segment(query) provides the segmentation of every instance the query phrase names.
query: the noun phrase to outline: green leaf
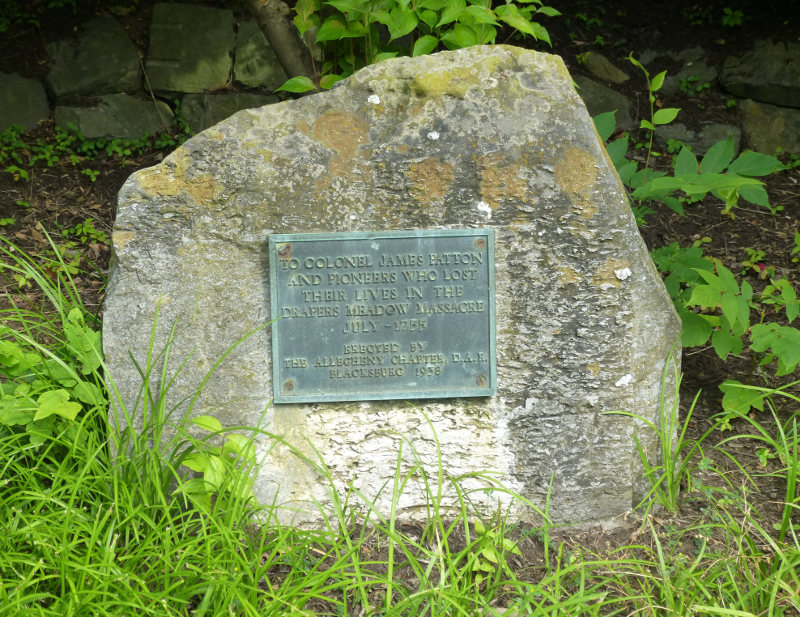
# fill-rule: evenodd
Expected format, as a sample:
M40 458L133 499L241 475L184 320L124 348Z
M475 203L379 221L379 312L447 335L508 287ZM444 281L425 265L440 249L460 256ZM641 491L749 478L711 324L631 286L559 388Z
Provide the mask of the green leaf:
M645 128L650 130L654 130L655 127L651 123L651 122L645 119L642 119L640 123L640 128Z
M498 557L496 551L491 547L486 547L481 550L481 555L485 557L489 561L495 564L499 563L498 562Z
M653 119L654 124L659 125L667 124L671 122L675 119L677 115L680 110L679 108L663 108L655 112Z
M204 473L204 480L211 490L215 490L219 489L224 479L225 469L224 463L219 456L210 456Z
M770 207L768 195L764 187L760 185L750 186L739 188L739 195L748 202L768 208Z
M329 74L324 76L320 80L320 87L323 89L329 89L336 83L345 79L340 75L333 74Z
M674 165L675 175L687 175L698 174L698 162L696 157L693 152L684 146L681 150L677 157L675 157Z
M494 18L494 14L489 10L484 7L475 5L466 7L465 12L471 15L480 23L486 23L499 26L500 25Z
M744 295L736 295L738 306L738 314L737 318L739 323L742 325L744 330L749 329L750 317L750 308ZM743 289L746 281L743 281Z
M698 306L709 308L714 308L720 303L721 293L708 285L701 285L693 288L691 299L688 304L690 306Z
M332 40L339 40L346 36L347 25L337 17L332 17L325 21L319 29L316 38L317 42ZM292 92L296 90L288 90Z
M619 168L621 163L626 162L624 158L627 152L628 144L628 137L626 136L609 143L606 147L607 152L611 160L615 167Z
M12 426L19 425L25 425L33 421L37 407L35 402L30 397L20 398L8 395L4 395L0 400L0 425Z
M376 64L385 60L391 59L397 56L399 52L383 52L374 56L373 63ZM342 76L341 79L345 79Z
M785 306L786 316L790 325L793 322L795 318L797 318L800 313L800 303L796 302L789 304Z
M204 430L211 432L221 432L223 429L222 425L217 418L210 416L199 416L191 420L191 423L194 424Z
M748 301L752 300L753 296L753 289L749 282L743 279L741 286L741 292L744 299Z
M615 111L600 114L593 118L594 124L602 142L606 142L610 137L616 128Z
M734 380L728 380L719 386L720 390L724 392L724 396L722 402L723 409L728 412L737 412L743 414L747 414L752 406L763 411L763 395L760 391L737 387L743 385L739 382Z
M733 294L738 294L740 290L734 275L726 268L722 264L717 264L717 273L725 291L727 291Z
M720 329L715 331L712 336L712 344L719 357L724 361L729 353L733 353L736 357L742 352L742 341L740 336L735 336L724 330Z
M439 40L437 37L430 35L422 36L415 42L413 50L413 57L430 54L437 47Z
M668 196L665 196L660 199L665 205L683 217L684 213L683 204L676 198Z
M700 169L702 174L714 174L721 173L730 163L734 154L734 142L731 135L725 140L717 143L710 148L703 159Z
M439 21L436 27L439 27L457 20L466 9L466 0L448 0L447 7L443 12Z
M194 471L201 473L205 471L208 465L208 458L203 454L199 452L194 452L183 458L182 464Z
M663 71L654 77L651 83L650 88L651 92L656 92L662 87L667 71Z
M477 34L473 28L467 25L459 23L454 26L455 37L462 48L478 45L480 41Z
M681 344L685 347L694 347L704 345L712 334L713 328L710 323L701 316L688 311L679 313L682 320L682 326Z
M106 402L99 388L94 384L83 381L79 381L72 390L73 395L82 402L92 406L99 406L105 404Z
M316 87L312 80L307 77L301 76L288 79L283 85L276 89L276 91L285 91L297 93L305 92L316 89Z
M738 302L735 295L728 293L722 293L720 300L720 306L723 314L730 324L734 324L738 320L739 310Z
M420 19L425 23L432 29L436 26L436 23L438 19L438 14L431 10L421 10L419 14ZM417 54L420 55L425 55L423 54Z
M246 436L238 434L228 434L223 449L223 454L232 454L240 455L254 464L256 457L254 447L252 441Z
M12 342L0 340L0 364L6 367L10 367L20 363L23 359L23 353L21 348Z
M638 167L638 163L634 161L627 164L618 169L618 174L620 179L623 183L629 181L633 177L636 172Z
M475 520L474 518L474 525L476 533L480 534L481 535L485 534L486 530L485 526L482 524L480 520L476 518Z
M368 9L368 3L363 0L329 0L325 3L333 7L344 13L365 13Z
M396 9L391 12L394 20L394 27L390 26L389 28L392 40L402 37L409 33L416 28L419 20L415 12L407 9Z
M729 173L735 173L747 176L762 176L786 169L777 158L755 152L748 152L741 155L732 163L728 169Z
M717 291L727 291L727 288L720 278L711 272L704 269L698 269L697 272L707 284Z
M73 421L82 408L81 403L69 402L70 396L66 390L61 389L47 391L37 398L38 409L34 417L34 421L42 419L55 414Z

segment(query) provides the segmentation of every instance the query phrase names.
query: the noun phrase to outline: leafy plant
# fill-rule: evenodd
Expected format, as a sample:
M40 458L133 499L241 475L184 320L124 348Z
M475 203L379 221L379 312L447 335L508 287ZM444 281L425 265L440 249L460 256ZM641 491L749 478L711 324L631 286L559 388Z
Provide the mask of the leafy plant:
M681 78L680 83L680 91L687 94L697 94L701 93L705 90L710 89L710 84L706 82L704 83L698 83L700 78L697 76L691 76L687 78Z
M364 66L400 55L418 56L432 53L440 46L453 50L480 44L493 44L502 23L525 36L551 43L547 30L535 20L540 16L555 16L561 13L550 7L544 6L541 0L509 0L494 8L490 0L439 0L331 0L324 3L320 0L299 0L294 7L296 14L294 22L306 44L320 44L325 55L322 67L315 67L316 83L307 77L293 77L278 90L304 92L318 88L327 89ZM389 41L383 43L378 28L379 23L388 29ZM312 28L318 28L312 42Z
M28 172L16 166L13 165L6 168L5 171L14 174L14 181L19 181L21 178L25 180L29 180L29 176Z
M78 223L75 227L63 229L61 232L62 236L66 238L73 236L79 239L82 244L88 241L96 243L101 243L108 244L109 240L105 233L95 228L93 224L94 218L86 218L83 223Z
M479 519L474 519L474 528L478 536L475 542L475 547L470 556L472 560L472 570L475 574L475 583L480 586L485 577L491 577L495 575L502 575L512 579L516 578L503 557L506 552L518 555L522 554L516 543L509 539L504 537L502 525L495 529L487 529Z
M734 10L728 7L723 9L724 15L722 21L723 25L729 27L741 26L744 15L743 11L738 10Z
M88 176L92 182L96 182L96 177L98 176L100 172L89 169L82 169L81 173Z

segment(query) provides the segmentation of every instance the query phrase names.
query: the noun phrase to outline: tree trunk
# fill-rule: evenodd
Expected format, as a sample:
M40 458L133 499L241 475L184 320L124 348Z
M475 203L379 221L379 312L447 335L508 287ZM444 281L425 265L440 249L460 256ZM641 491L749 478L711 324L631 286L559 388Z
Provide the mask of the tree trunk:
M306 76L314 80L315 76L309 50L300 39L299 34L292 20L292 10L281 0L246 0L246 4L251 14L253 15L288 77Z

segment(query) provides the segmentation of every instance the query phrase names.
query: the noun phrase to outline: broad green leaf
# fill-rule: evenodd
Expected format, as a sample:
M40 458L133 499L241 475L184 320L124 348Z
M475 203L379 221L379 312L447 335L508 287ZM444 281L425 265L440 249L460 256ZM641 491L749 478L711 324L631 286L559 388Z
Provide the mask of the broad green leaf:
M467 25L459 23L454 26L455 36L460 46L464 48L480 44L479 43L479 39L477 34L473 28Z
M312 80L307 77L301 76L288 79L283 85L276 89L276 91L285 91L297 93L307 92L316 88Z
M29 397L19 398L5 394L0 400L0 425L12 426L19 425L25 425L33 421L37 407L36 403Z
M684 146L674 161L674 170L675 175L694 175L698 174L698 164L697 159L693 152Z
M723 285L725 290L733 294L738 294L740 290L734 275L726 268L720 264L717 264L717 271L719 278Z
M752 300L753 294L753 289L751 285L747 280L743 280L741 286L741 292L744 299L748 301Z
M733 353L734 356L738 356L742 350L742 342L741 337L731 335L730 332L721 329L715 331L712 336L712 344L719 357L724 361L729 353Z
M643 118L640 122L640 128L645 128L650 130L654 130L654 128L655 128L651 122Z
M105 404L106 402L100 390L96 385L89 382L79 381L72 390L73 395L82 402L92 406L97 406Z
M727 291L727 287L720 279L720 278L711 272L703 269L698 269L697 272L706 282L710 286L714 289L718 291Z
M663 108L655 112L653 119L654 124L659 125L667 124L671 122L675 119L678 114L680 110L679 108Z
M662 87L667 71L663 71L654 77L651 83L650 88L651 92L656 92Z
M447 0L420 0L417 4L417 8L428 9L432 11L439 11L447 5Z
M786 316L790 325L797 317L800 312L800 303L796 302L789 304L785 306Z
M428 54L435 50L439 42L437 37L431 35L427 35L419 38L415 43L413 51L413 56L415 57Z
M626 162L624 158L627 152L629 138L626 136L609 143L606 147L607 152L613 164L618 168L622 162Z
M186 458L183 459L182 464L194 471L201 473L205 471L208 465L208 458L203 454L199 452L190 453Z
M391 40L404 36L416 28L419 20L415 12L406 9L404 10L393 10L391 13L394 20L394 25L389 27L391 36Z
M12 342L0 340L0 364L6 367L10 367L20 363L23 359L23 353L21 348Z
M221 432L223 429L222 425L218 419L211 416L199 416L191 420L191 423L209 432Z
M455 33L453 29L447 29L440 37L440 42L449 50L455 50L461 48L456 38Z
M81 403L70 402L70 395L66 390L62 389L48 391L39 396L37 400L38 406L34 421L42 419L55 414L73 421L82 408Z
M754 152L748 152L739 156L728 168L729 173L735 173L747 176L765 176L785 168L775 157Z
M332 17L324 22L319 29L316 36L316 42L332 40L340 40L346 35L347 25L337 17Z
M423 10L419 12L419 16L421 20L425 23L432 29L436 26L436 23L438 19L438 14L431 10ZM425 55L423 54L416 54L419 55Z
M374 56L373 63L376 64L385 60L391 59L397 56L399 52L383 52ZM344 77L340 76L340 79L344 79Z
M466 8L466 0L448 0L447 6L443 12L439 21L437 27L456 21L459 18Z
M711 147L703 158L700 169L702 174L714 174L721 173L730 163L734 154L734 143L731 135L726 140L719 142Z
M329 89L336 83L344 79L341 75L331 74L323 76L320 80L320 87L323 89Z
M738 313L737 320L742 325L744 330L749 329L750 319L750 308L744 295L736 296L738 305ZM744 288L746 281L743 281L742 287Z
M764 186L757 185L755 186L750 186L739 188L739 195L748 202L765 207L769 208L769 198Z
M690 306L698 306L710 308L714 308L720 303L721 293L708 285L701 285L693 288L690 302L687 304Z
M481 523L481 521L476 518L475 520L474 518L474 525L476 533L480 534L481 535L485 534L486 530L485 526Z
M481 6L471 5L466 8L465 11L476 19L477 22L482 23L486 23L494 25L500 25L494 18L494 14L487 9Z
M551 7L543 6L536 11L537 14L541 13L550 17L560 16L562 13L555 9Z
M313 21L309 19L303 19L300 15L296 15L293 20L296 27L301 35L314 25Z
M487 28L485 28L484 34L481 43L485 45L491 44L495 44L497 34L497 30L494 26L490 26Z
M330 0L325 3L333 7L344 13L365 13L368 9L368 2L364 0Z
M504 537L502 540L502 544L505 550L509 551L513 554L521 555L522 554L517 544L513 541Z
M224 464L220 457L216 456L208 456L207 465L204 474L204 480L209 487L214 490L218 490L224 481L225 468Z
M251 462L255 462L255 451L252 441L246 436L238 434L231 434L226 436L226 441L223 447L223 454L235 453L242 456Z
M685 347L694 347L704 345L712 334L713 328L711 324L701 316L688 311L680 313L683 327L682 326L681 344Z
M737 412L743 414L747 414L752 406L763 411L763 395L760 391L737 387L743 385L739 382L734 380L729 380L719 386L724 395L722 403L723 409L729 412Z
M344 35L345 38L359 38L367 35L368 30L360 22L352 21L347 24L346 31Z
M780 376L790 373L800 361L800 331L790 327L784 327L778 326L778 338L773 341L772 348L773 353L778 357L778 370L776 374Z
M600 114L592 119L602 142L606 142L610 137L616 128L615 111Z
M757 352L763 352L770 348L778 338L778 334L776 330L777 324L757 324L752 327L750 335L751 341L750 348Z
M720 307L723 314L730 324L734 324L738 321L739 309L738 302L735 295L728 292L721 294L720 303Z
M618 173L620 180L624 183L630 180L636 173L638 167L638 163L634 161L635 162L630 162L618 169Z
M488 546L482 549L481 554L483 556L492 563L497 564L498 562L498 557L496 552L493 547Z

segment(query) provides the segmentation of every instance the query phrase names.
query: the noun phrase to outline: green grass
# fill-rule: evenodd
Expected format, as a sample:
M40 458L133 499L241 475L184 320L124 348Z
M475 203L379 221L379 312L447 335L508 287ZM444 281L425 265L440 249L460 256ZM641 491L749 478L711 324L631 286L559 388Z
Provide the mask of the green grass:
M752 436L783 456L778 478L785 483L785 515L777 530L769 529L749 501L749 486L735 491L729 482L708 482L709 467L700 480L695 465L675 458L662 469L648 467L654 497L677 501L680 482L688 478L706 494L704 514L683 528L658 523L645 503L641 533L626 546L600 551L567 542L542 511L538 528L508 522L503 511L477 521L469 508L473 496L462 478L448 477L442 467L427 470L419 463L401 472L401 451L391 486L392 510L385 518L372 507L377 498L351 488L342 495L334 487L321 456L308 462L328 479L331 506L319 509L324 525L318 530L293 529L278 523L278 504L256 505L249 491L259 464L252 455L252 439L267 432L243 428L224 430L206 418L193 420L166 406L166 390L150 390L153 367L163 365L157 382L170 384L186 358L175 361L154 348L142 370L142 391L136 408L128 409L120 402L93 338L87 333L78 345L68 335L70 324L80 323L89 331L97 325L83 308L68 273L50 274L18 251L6 251L7 271L24 273L41 291L41 304L23 311L9 304L0 317L7 326L1 340L29 355L56 361L70 373L59 381L34 367L24 370L0 353L6 405L20 384L39 381L41 390L69 390L68 380L93 383L104 396L95 402L70 398L81 405L73 420L60 415L49 433L38 438L35 423L5 425L9 406L0 408L0 615L68 616L289 615L500 615L502 607L517 615L797 615L800 584L800 553L796 525L797 430L794 417L771 433L751 417ZM428 521L412 533L395 519L395 509L411 479L426 486ZM691 459L693 445L671 429L665 448ZM445 494L457 493L461 511L446 516L440 506ZM664 422L677 429L677 407L666 405ZM106 422L108 397L114 402L111 423ZM476 470L470 477L490 475ZM33 400L37 414L43 405Z

